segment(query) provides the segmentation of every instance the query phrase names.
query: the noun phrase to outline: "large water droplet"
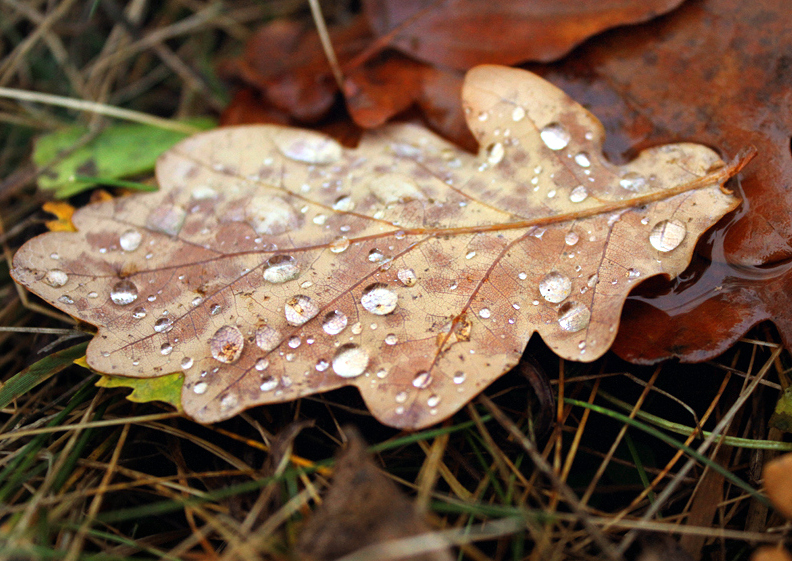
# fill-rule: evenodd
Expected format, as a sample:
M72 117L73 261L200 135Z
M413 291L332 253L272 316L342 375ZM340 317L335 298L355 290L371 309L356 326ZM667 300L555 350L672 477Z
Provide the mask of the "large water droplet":
M431 384L432 378L431 374L427 371L422 371L417 374L412 381L412 385L417 388L426 388Z
M274 195L259 195L251 198L245 206L244 212L245 220L254 230L258 235L277 235L298 229L302 225L303 217L290 203L281 197Z
M397 277L402 284L407 287L413 287L417 282L417 278L414 270L410 268L401 268L397 273Z
M277 387L278 383L277 379L271 376L266 376L268 377L263 378L260 387L260 391L269 391L273 390Z
M620 179L619 184L622 188L635 192L643 190L647 182L645 178L636 172L628 172Z
M176 236L180 231L184 223L186 216L186 212L182 207L175 205L162 205L152 210L148 216L146 222L146 226L152 230L163 233L169 236Z
M385 337L384 342L388 345L396 345L398 341L398 337L394 334L390 333Z
M569 198L571 202L576 203L584 201L588 197L588 193L584 185L579 185L573 189L570 193Z
M384 253L379 249L375 248L370 250L368 254L368 260L374 263L378 263L382 262L385 258Z
M173 349L173 347L170 343L166 342L161 345L160 350L161 354L165 356L170 355Z
M333 209L344 212L348 212L353 210L355 206L353 199L348 195L343 195L336 199L332 206Z
M267 358L263 357L257 360L255 364L255 369L260 372L265 370L267 369L269 365L269 361Z
M591 164L588 154L585 152L581 152L575 155L574 160L580 167L588 168Z
M373 195L383 204L388 205L399 203L406 203L415 200L425 200L426 197L419 187L409 176L390 173L386 173L375 177L369 184L369 188Z
M257 329L255 336L255 342L258 347L266 352L269 352L275 349L280 343L280 337L278 332L270 326L266 325Z
M294 279L298 277L300 273L300 268L297 262L292 256L279 254L273 256L267 261L267 265L263 273L263 278L268 282L276 284L283 283Z
M575 232L574 231L570 231L566 233L565 238L565 243L568 245L572 246L578 243L579 239L580 239L579 235Z
M453 383L458 385L464 383L465 379L466 381L466 376L465 372L461 371L456 371L453 377Z
M208 388L208 384L205 382L198 382L193 388L193 392L198 395L202 395L206 392Z
M563 330L571 332L576 332L585 328L589 325L591 314L589 310L584 304L577 302L567 302L560 307L558 311L558 323Z
M192 367L194 363L194 360L190 357L183 357L180 363L182 369L186 370Z
M341 159L343 152L342 146L330 137L319 133L305 130L289 129L284 128L280 130L271 138L283 155L293 160L311 164L328 164L336 162Z
M295 349L300 347L302 343L302 340L300 336L294 336L290 337L287 344L290 348Z
M556 271L552 271L543 277L539 285L540 292L544 299L552 303L559 303L566 299L571 294L571 280L564 275Z
M230 325L226 325L217 330L210 340L210 351L213 357L217 360L224 363L233 363L237 361L241 355L244 347L244 337L238 328Z
M676 219L659 221L652 229L649 238L650 244L659 251L664 252L669 252L680 246L686 235L686 228L683 222Z
M147 313L146 309L143 307L137 307L133 310L132 317L136 319L141 319L145 317L146 317Z
M394 311L397 305L398 299L398 295L384 283L374 283L365 289L361 298L361 305L368 311L376 315L386 315Z
M487 161L492 165L497 165L504 158L505 152L503 144L499 142L491 144L487 147L486 152Z
M323 330L330 335L337 335L345 329L348 323L348 319L346 315L339 310L335 310L326 314L322 323Z
M142 241L142 234L138 231L134 229L129 229L121 234L119 240L119 244L124 251L130 252L136 250L140 245Z
M48 271L43 279L45 283L54 288L59 288L63 286L67 283L69 279L68 275L64 271L57 269L53 269Z
M319 313L319 308L308 296L302 295L296 295L286 301L284 309L287 322L291 325L296 326L302 325L314 317Z
M127 279L125 279L116 283L112 288L110 294L111 300L118 305L128 305L138 299L138 290L134 283Z
M552 150L560 150L566 147L569 143L571 137L568 131L559 123L550 123L541 129L540 136L545 145Z
M439 403L441 399L438 395L432 394L427 400L427 405L430 407L436 407Z
M355 344L349 344L341 345L337 351L332 361L332 367L334 372L339 376L346 378L351 378L359 376L363 374L369 362L369 356L366 350Z
M344 236L340 236L332 241L329 245L330 251L337 254L345 251L349 247L350 243L349 239Z

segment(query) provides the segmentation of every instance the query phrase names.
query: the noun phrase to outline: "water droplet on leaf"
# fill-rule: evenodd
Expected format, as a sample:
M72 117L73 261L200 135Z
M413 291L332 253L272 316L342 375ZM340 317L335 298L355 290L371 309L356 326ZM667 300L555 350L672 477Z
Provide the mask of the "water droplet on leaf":
M275 349L280 343L280 337L278 332L270 326L266 325L257 329L255 336L255 342L258 347L266 352L269 352Z
M347 316L339 310L335 310L326 314L322 323L323 330L330 335L337 335L343 331L346 327L348 322Z
M124 251L129 252L136 250L140 245L142 241L142 234L138 231L134 229L129 229L121 234L119 240L119 245Z
M540 136L545 145L552 150L560 150L566 147L569 143L571 137L568 131L559 123L550 123L541 129Z
M43 279L45 283L54 288L59 288L63 286L67 283L69 279L68 275L64 271L57 269L53 269L48 271Z
M367 351L355 344L349 344L341 345L337 351L333 359L332 364L333 371L339 376L346 378L351 378L359 376L363 374L369 362L369 356Z
M226 325L217 330L210 340L210 351L213 357L217 360L224 363L233 363L237 361L241 355L244 347L244 339L242 334L238 328L234 326Z
M557 303L561 302L567 298L571 292L571 280L564 275L556 271L552 271L543 277L539 285L540 292L546 301L553 303Z
M659 251L664 252L669 252L680 246L686 235L686 228L683 222L676 219L659 221L652 229L649 238L650 244Z
M294 279L298 277L300 273L300 269L298 264L292 256L279 254L271 257L268 261L263 273L263 278L268 282L275 284L283 283Z
M376 315L386 315L394 311L397 305L398 299L398 295L384 283L374 283L365 289L361 298L361 305L368 311Z
M118 305L127 305L133 303L138 297L138 292L137 288L133 282L127 279L125 279L116 283L111 290L110 295L112 302Z
M569 198L571 202L576 203L584 201L588 197L588 193L584 185L579 185L573 189L570 193Z
M397 277L402 284L407 287L413 287L417 282L417 278L414 270L410 268L402 268L397 273Z
M421 371L415 376L412 382L413 386L420 389L428 387L431 384L432 378L428 371Z
M589 324L591 315L590 311L584 304L577 302L567 302L560 307L558 311L558 323L563 330L570 332L576 332L586 328Z
M299 326L304 324L319 313L319 308L310 297L303 295L296 295L286 301L284 308L285 312L285 316L288 323L293 326Z

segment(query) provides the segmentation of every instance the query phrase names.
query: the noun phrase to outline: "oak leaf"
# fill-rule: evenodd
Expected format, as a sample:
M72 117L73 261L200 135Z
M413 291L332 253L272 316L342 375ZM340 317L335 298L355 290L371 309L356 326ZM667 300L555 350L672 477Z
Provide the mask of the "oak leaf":
M483 65L468 72L462 97L469 125L482 148L476 156L463 151L419 126L395 125L370 133L352 150L319 133L276 126L235 127L203 133L182 142L159 159L156 172L161 191L86 206L73 215L77 233L48 233L28 242L15 256L13 277L58 308L100 328L86 354L92 368L115 376L150 377L184 371L182 402L185 412L201 422L215 422L255 405L289 400L347 385L356 385L374 416L392 426L419 429L449 416L489 383L517 363L529 337L536 331L560 357L588 362L602 355L613 342L625 297L636 284L653 275L675 276L685 268L696 242L705 229L740 203L721 186L740 166L724 164L712 149L690 143L652 147L624 166L613 165L602 156L603 129L598 120L555 87L527 71Z
M608 132L605 152L619 158L642 148L683 138L720 148L730 154L749 144L759 149L756 161L746 170L736 188L745 203L738 213L719 224L687 272L671 283L657 283L651 290L628 300L614 351L628 361L650 363L674 357L686 362L707 361L724 352L758 322L773 321L786 347L792 346L792 188L792 161L790 157L792 54L792 12L786 0L705 0L683 3L677 11L637 28L622 28L592 39L565 60L540 70L542 74L599 116Z

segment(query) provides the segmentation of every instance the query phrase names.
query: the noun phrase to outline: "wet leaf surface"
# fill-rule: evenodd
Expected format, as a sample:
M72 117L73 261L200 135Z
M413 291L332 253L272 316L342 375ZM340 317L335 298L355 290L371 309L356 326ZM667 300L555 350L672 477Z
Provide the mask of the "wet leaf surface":
M737 215L721 223L692 269L675 282L655 285L627 301L621 332L614 348L624 358L645 363L676 356L688 361L707 360L726 350L754 324L769 319L776 323L786 345L792 344L792 278L790 274L792 227L789 210L792 206L792 159L789 154L792 119L789 85L792 81L792 12L785 0L761 0L749 3L732 0L705 0L683 4L679 9L646 25L610 32L587 43L560 64L541 69L541 73L603 119L608 136L605 151L618 157L653 145L682 140L700 142L732 155L749 144L758 148L759 158L746 170L738 188L746 203Z
M353 151L318 133L274 126L228 128L197 135L164 154L156 166L161 192L136 195L82 208L72 217L78 233L52 232L28 242L15 256L13 277L58 308L100 328L86 355L91 368L114 375L149 377L184 371L183 408L203 423L225 419L253 405L285 401L347 385L356 385L375 417L392 426L415 428L430 425L454 413L480 390L517 363L531 333L538 332L554 352L567 359L590 361L602 355L613 342L624 300L634 285L653 275L675 276L685 268L701 233L740 202L719 187L740 165L726 166L710 148L692 144L665 145L644 152L627 165L615 166L602 157L603 131L599 121L559 90L526 71L485 65L468 73L463 99L470 128L482 147L474 156L414 125L395 125L367 135Z

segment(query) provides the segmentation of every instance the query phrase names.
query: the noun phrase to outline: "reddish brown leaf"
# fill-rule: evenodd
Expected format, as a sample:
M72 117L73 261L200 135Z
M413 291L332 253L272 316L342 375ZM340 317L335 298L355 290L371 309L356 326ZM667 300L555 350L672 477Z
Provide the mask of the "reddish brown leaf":
M688 140L718 147L730 155L751 144L757 147L760 156L744 173L739 189L747 204L733 220L723 222L704 254L715 262L696 283L694 273L666 286L666 295L631 298L626 305L623 328L614 349L628 360L649 362L676 355L686 361L706 360L722 352L757 322L768 319L774 321L787 345L792 345L792 278L789 267L792 256L792 161L789 142L792 135L792 33L792 11L787 0L707 0L687 3L673 13L639 28L623 29L593 40L561 65L547 69L546 76L603 118L609 135L606 147L612 154L672 141ZM707 259L701 259L699 269L706 267Z
M646 21L677 7L683 0L600 0L596 2L582 2L578 0L503 0L492 2L472 0L365 0L363 4L368 18L378 35L382 36L394 33L389 45L430 64L464 70L480 64L501 64L510 65L528 61L548 62L561 57L587 38L614 26Z
M205 423L227 418L252 405L284 401L352 384L359 389L373 414L388 425L412 428L425 427L449 416L518 361L531 334L536 331L555 352L567 359L590 361L604 354L614 339L624 299L639 281L654 274L674 276L685 269L698 237L740 201L719 187L741 164L726 166L711 149L695 144L672 144L648 150L621 167L602 157L603 130L598 120L558 89L527 71L485 65L468 72L463 93L468 123L482 149L474 156L419 127L401 124L368 134L353 151L316 132L266 125L221 129L195 136L166 153L156 165L160 191L87 206L74 214L75 233L50 233L29 242L15 255L13 277L57 307L100 328L86 353L89 365L100 372L147 378L182 369L185 373L184 411Z

